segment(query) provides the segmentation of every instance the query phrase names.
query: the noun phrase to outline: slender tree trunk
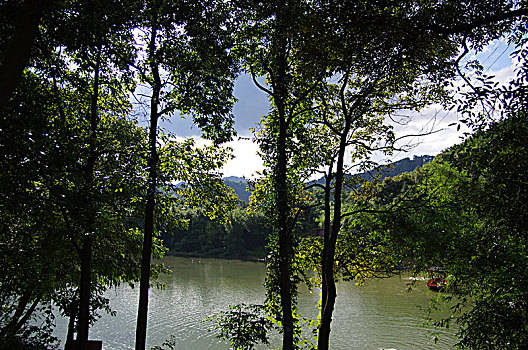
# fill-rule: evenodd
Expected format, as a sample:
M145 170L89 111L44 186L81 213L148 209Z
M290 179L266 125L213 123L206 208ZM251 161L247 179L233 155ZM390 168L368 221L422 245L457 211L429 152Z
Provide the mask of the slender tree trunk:
M279 278L280 296L282 312L283 334L283 349L288 350L293 348L294 336L294 324L292 310L292 297L291 292L292 286L290 277L291 273L292 241L292 233L288 223L289 208L287 174L286 134L286 122L283 115L279 121L280 127L278 145L278 163L276 176L277 192L278 224L279 250Z
M331 232L331 184L333 176L332 172L333 170L333 162L329 167L328 173L325 180L324 215L324 234L323 247L321 261L322 272L321 311L321 322L319 327L318 344L319 349L324 348L324 346L328 347L328 343L330 328L323 320L323 312L327 306L329 286L328 280L329 276L328 271L328 266L329 244Z
M100 55L101 48L99 45L94 70L94 76L93 91L91 99L91 107L90 124L91 128L88 160L85 172L86 187L89 192L89 199L86 226L87 231L84 236L82 241L81 256L81 274L79 304L79 318L77 340L77 344L81 349L85 349L89 336L90 305L91 293L92 265L92 254L95 230L96 210L97 210L94 195L94 175L95 165L97 158L97 143L98 115L97 104L99 93L100 63L101 56Z
M65 350L71 350L73 341L74 340L75 324L78 314L78 307L76 306L75 305L70 316L69 320L67 333L65 346Z
M275 182L277 189L278 232L279 246L279 285L282 314L283 336L283 350L289 350L294 349L294 325L292 291L291 272L292 244L292 229L288 219L290 214L290 201L288 187L288 173L287 175L288 154L286 142L288 137L287 133L288 127L287 122L285 102L288 94L287 69L288 64L286 54L287 47L286 28L287 20L283 9L279 8L277 12L277 40L276 44L277 76L274 89L275 93L274 101L277 107L278 117L277 163L277 167L275 173Z
M10 45L4 55L3 60L0 65L0 111L10 98L18 83L24 69L28 64L33 44L38 32L38 26L43 13L46 1L38 0L26 0L19 11L15 25L15 30Z
M344 129L341 135L335 174L333 221L330 230L326 221L331 221L326 212L329 208L329 204L325 199L325 229L329 229L327 236L327 231L325 230L325 239L323 251L322 272L322 278L323 282L322 287L322 299L321 322L319 329L318 340L318 350L325 350L329 348L329 340L331 328L331 323L337 294L334 274L335 252L337 239L341 226L342 191L344 176L344 162L347 139L351 123L349 118L345 115L345 124Z
M30 307L29 308L25 313L18 321L15 327L15 332L16 332L23 327L22 326L28 322L31 316L35 311L42 298L43 294L41 293L37 295L37 296Z
M17 308L10 321L0 332L0 339L13 336L27 323L31 316L42 299L43 293L40 293L36 296L31 305L27 310L26 308L31 300L34 290L29 290L31 291L26 291L20 299Z
M23 315L28 303L31 299L33 290L31 289L25 291L19 299L15 312L11 318L8 324L0 330L0 338L2 338L9 334L15 334L17 330L16 327L19 322L19 320Z
M326 260L322 270L323 277L322 294L325 298L322 300L321 321L318 337L318 350L327 349L329 348L329 336L330 336L332 316L337 295L333 269L335 250L334 229L332 226L332 230L325 248L325 252L324 256Z
M136 350L144 350L146 345L146 339L148 308L148 300L150 277L150 270L154 229L154 214L156 194L158 158L157 149L157 139L158 109L161 87L161 81L157 61L155 56L156 48L157 22L157 15L154 11L154 17L152 23L152 29L149 47L150 67L152 74L152 94L151 101L149 141L149 161L148 186L146 203L144 235L141 268L140 293L138 307L137 325L136 332Z
M93 240L90 233L83 238L83 245L81 255L81 272L80 295L79 318L77 338L77 343L83 350L88 340L89 334L90 301L91 291L91 263Z

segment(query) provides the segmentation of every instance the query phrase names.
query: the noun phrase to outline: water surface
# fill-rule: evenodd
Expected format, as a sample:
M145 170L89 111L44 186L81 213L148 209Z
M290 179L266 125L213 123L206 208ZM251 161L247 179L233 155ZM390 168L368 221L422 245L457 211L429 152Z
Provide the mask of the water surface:
M264 299L265 266L261 263L230 260L166 257L163 263L173 271L172 276L163 276L160 281L165 284L165 289L151 289L150 296L147 341L148 348L161 344L173 334L177 342L177 349L191 350L214 349L229 349L228 344L217 339L208 329L212 325L200 322L211 314L219 313L230 305L240 303L262 303ZM421 327L425 320L428 302L435 294L426 290L422 283L411 293L407 292L409 279L404 277L370 280L363 286L357 286L353 283L339 283L337 300L331 334L331 349L337 350L420 349L451 349L456 340L452 333L443 331L437 344L432 341L432 329ZM115 317L104 315L90 331L90 339L103 339L103 349L134 349L136 317L139 289L124 285L107 293L112 309L118 313ZM299 298L299 307L303 316L316 317L318 293L311 294L302 286ZM61 320L57 331L59 336L65 334L66 321ZM280 344L280 336L276 335L272 344L276 349Z

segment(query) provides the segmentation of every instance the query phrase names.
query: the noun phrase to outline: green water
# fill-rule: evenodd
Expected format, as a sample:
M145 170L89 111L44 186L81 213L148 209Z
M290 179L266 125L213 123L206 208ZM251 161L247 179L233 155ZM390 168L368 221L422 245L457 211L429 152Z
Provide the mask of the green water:
M170 276L165 276L160 280L166 285L164 290L151 289L150 295L147 343L149 347L161 344L173 334L177 340L177 349L185 350L218 349L229 349L228 344L217 340L208 329L210 325L200 322L208 316L223 310L229 305L240 303L263 303L265 268L262 263L205 259L168 257L163 261L174 273ZM352 349L451 349L456 340L451 332L442 332L438 344L433 343L430 329L421 327L427 314L424 309L435 294L426 290L423 282L419 284L411 294L407 292L409 278L392 277L394 278L373 280L360 287L352 283L339 283L337 300L331 334L331 349L339 350ZM136 313L139 288L132 289L127 285L106 293L111 301L111 306L117 313L116 317L103 316L91 330L90 339L103 339L103 349L133 349L135 337ZM303 286L299 298L299 307L303 316L316 317L318 294L310 294ZM62 336L65 332L65 320L60 320L57 335ZM275 334L271 346L277 348L280 344L280 336Z

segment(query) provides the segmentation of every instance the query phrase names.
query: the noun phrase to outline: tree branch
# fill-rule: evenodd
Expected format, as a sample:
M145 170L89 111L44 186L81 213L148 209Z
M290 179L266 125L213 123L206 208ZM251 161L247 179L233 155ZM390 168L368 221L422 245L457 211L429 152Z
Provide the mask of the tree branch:
M274 93L270 90L263 86L257 81L256 76L254 73L253 67L250 67L250 73L253 81L256 86L261 90L271 96L274 96Z
M528 15L528 8L521 8L514 10L510 11L492 15L488 17L483 17L475 19L473 22L465 23L461 24L448 28L437 26L432 26L433 31L442 34L448 34L446 35L454 34L467 33L476 28L484 26L493 23L511 19L519 18Z

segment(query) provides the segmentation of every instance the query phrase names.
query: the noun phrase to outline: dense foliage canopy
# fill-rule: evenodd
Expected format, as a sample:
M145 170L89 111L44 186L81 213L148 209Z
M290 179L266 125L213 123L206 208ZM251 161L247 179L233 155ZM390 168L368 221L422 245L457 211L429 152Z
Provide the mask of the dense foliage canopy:
M3 347L54 347L52 308L70 318L67 340L84 348L99 309L110 311L103 291L122 282L140 282L136 348L145 349L150 279L162 270L150 260L163 255L162 238L173 251L243 257L267 255L266 305L234 308L220 319L223 337L235 339L235 347L251 347L257 341L266 342L266 329L280 328L285 350L311 346L328 350L337 279L365 279L409 260L419 268L440 263L449 269L449 289L459 302L461 345L468 347L522 348L526 341L526 202L526 168L527 4L525 0L463 1L381 1L301 0L255 1L82 0L62 1L10 0L0 3L0 341ZM398 114L421 110L434 102L453 107L475 134L417 173L390 180L349 175L352 171L373 169L375 152L406 151L390 123ZM224 185L219 169L231 155L221 144L233 137L234 82L240 71L251 75L256 86L269 96L270 109L254 132L265 167L254 187L250 207L237 206L233 191ZM462 67L465 57L499 38L507 39L519 61L517 77L505 86L496 86L475 60ZM302 280L321 285L322 299L315 338L305 337L296 305L297 287ZM212 146L200 148L191 140L177 141L159 130L158 121L178 114L191 118ZM245 319L253 323L256 334L236 334ZM323 229L322 237L308 237L310 229ZM148 127L138 125L137 117L148 117ZM323 182L309 182L315 174L323 175ZM45 320L45 327L33 326L39 317Z
M434 305L450 307L450 317L439 321L439 325L457 324L461 347L475 349L521 349L525 347L528 326L526 322L527 309L526 278L527 261L526 203L528 190L527 175L526 132L527 125L526 102L526 66L523 60L515 78L500 89L488 89L475 98L475 90L468 95L470 103L481 101L486 108L487 116L468 109L469 121L476 131L461 144L452 147L440 155L432 162L410 175L403 175L385 182L377 203L382 208L393 208L382 216L365 218L372 230L389 236L395 250L418 270L425 270L431 266L444 266L447 272L446 305ZM518 52L527 52L524 47Z

